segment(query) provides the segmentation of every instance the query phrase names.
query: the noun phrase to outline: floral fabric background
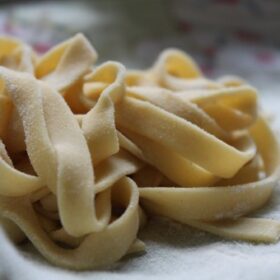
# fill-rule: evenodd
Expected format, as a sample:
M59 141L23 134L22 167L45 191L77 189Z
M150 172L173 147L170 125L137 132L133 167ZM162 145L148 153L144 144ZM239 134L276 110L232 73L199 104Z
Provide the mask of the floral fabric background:
M280 67L280 58L278 48L280 44L280 2L271 0L266 1L256 0L202 0L198 1L193 0L89 0L87 1L65 1L19 2L2 4L0 12L0 33L19 37L32 44L38 52L44 52L56 43L78 32L84 32L96 48L100 56L99 62L110 59L121 61L129 67L147 67L151 64L162 49L169 47L177 47L189 52L197 59L206 75L216 76L223 72L239 74L261 86L263 82L267 82L279 75Z

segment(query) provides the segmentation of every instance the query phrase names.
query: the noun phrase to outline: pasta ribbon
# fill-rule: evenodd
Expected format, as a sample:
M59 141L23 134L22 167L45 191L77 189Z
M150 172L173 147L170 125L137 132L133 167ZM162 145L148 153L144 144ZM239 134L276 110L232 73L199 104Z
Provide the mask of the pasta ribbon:
M137 238L140 227L144 229L148 218L159 215L222 237L255 242L276 242L280 236L280 221L246 216L264 206L271 196L279 178L279 149L277 139L258 106L257 90L240 78L228 76L213 80L204 77L197 64L184 52L174 49L165 50L150 69L144 70L127 70L121 63L109 61L93 68L97 56L96 51L83 35L79 34L55 47L41 57L36 56L32 49L16 39L0 38L0 223L11 240L18 244L27 238L48 261L56 265L70 269L83 270L109 266L126 255L145 250L145 244Z

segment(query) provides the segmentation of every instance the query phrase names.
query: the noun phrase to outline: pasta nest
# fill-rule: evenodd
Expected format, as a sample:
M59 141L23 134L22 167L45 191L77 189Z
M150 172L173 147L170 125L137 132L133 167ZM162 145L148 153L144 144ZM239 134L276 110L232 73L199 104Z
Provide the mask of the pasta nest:
M40 57L27 45L15 39L2 37L0 43L0 214L2 226L10 238L18 244L28 238L45 258L55 265L80 270L108 266L127 254L144 250L144 243L137 238L139 228L144 227L148 216L162 216L223 237L256 242L275 242L280 236L280 222L263 218L249 218L245 216L263 206L271 196L278 179L279 153L277 140L258 106L256 89L240 78L227 76L213 81L205 77L191 57L179 50L169 49L162 52L152 67L146 70L127 70L121 63L110 61L94 67L98 54L83 35L79 34L53 48Z

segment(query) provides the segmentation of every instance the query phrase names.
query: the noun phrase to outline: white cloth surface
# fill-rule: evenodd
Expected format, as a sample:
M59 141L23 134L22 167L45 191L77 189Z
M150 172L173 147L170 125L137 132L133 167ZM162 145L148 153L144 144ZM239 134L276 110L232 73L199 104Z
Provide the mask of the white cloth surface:
M280 278L280 243L267 245L263 244L253 244L223 239L191 228L187 226L167 221L163 219L152 219L140 234L140 238L146 243L147 249L146 254L123 259L112 268L108 270L81 272L74 272L54 267L43 260L30 245L17 248L9 242L2 232L0 232L0 280L50 280L63 279L67 280L108 279L116 280L121 279L195 279L203 280L208 279L222 279L233 280L238 279L247 280L252 279L256 280L261 279L271 280ZM238 73L249 79L252 83L257 85L262 92L261 96L262 106L269 113L275 115L273 126L280 128L280 112L279 107L280 97L279 93L280 85L278 78L280 71L278 67L263 69L250 65L250 51L237 49L225 49L218 58L217 67L217 73ZM277 187L271 200L265 208L251 216L261 216L274 218L280 220L280 191Z

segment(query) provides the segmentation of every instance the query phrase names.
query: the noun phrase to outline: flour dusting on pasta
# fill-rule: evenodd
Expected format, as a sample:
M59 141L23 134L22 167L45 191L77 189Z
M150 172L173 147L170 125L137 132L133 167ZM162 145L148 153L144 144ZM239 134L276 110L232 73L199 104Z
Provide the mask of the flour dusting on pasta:
M0 38L0 222L10 239L17 243L28 239L47 260L55 265L77 270L93 269L107 266L127 255L145 250L145 244L136 237L141 227L144 231L148 216L159 215L223 237L254 242L276 242L280 236L280 221L246 216L264 205L271 196L278 179L279 167L279 150L276 138L258 107L257 90L241 78L228 76L213 80L206 78L191 57L179 50L171 49L162 52L153 66L146 70L127 70L120 62L108 61L96 67L97 53L84 36L79 34L55 47L42 56L38 56L30 47L18 40L6 37Z

